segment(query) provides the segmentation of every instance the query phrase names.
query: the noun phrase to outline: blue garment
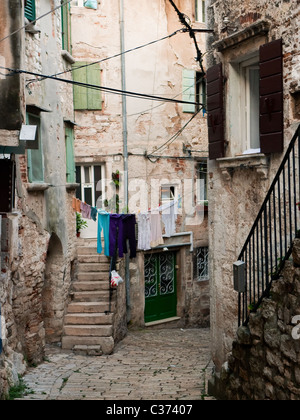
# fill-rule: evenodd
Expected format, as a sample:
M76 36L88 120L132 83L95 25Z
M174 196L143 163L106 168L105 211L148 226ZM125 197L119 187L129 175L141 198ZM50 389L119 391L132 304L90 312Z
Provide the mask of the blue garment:
M97 213L97 208L93 207L91 207L91 215L92 221L93 219L96 223L97 219L97 217L98 211Z
M104 252L105 256L109 257L110 256L109 249L109 236L110 218L110 214L105 211L99 210L98 211L98 232L97 247L97 251L100 255L101 254L103 250L102 245L102 236L101 234L103 229L104 241Z

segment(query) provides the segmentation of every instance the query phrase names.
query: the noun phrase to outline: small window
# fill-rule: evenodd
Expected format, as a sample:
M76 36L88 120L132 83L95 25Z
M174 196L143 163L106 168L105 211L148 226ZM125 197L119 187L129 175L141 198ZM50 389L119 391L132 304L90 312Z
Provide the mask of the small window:
M105 196L105 166L100 164L98 165L76 165L76 183L80 184L76 192L76 197L82 201L92 206L99 208L103 208L104 204Z
M204 161L198 165L197 172L197 200L198 204L202 203L200 204L208 205L208 168L207 161Z
M35 0L25 0L25 17L31 22L36 20L36 11Z
M196 281L200 282L209 280L209 248L207 247L200 247L196 249L195 258L195 272L194 276Z
M183 69L183 80L182 91L183 89L182 97L183 101L196 103L200 105L190 104L183 104L183 112L188 113L194 113L200 110L203 104L203 108L206 108L206 84L202 73L197 71L188 69Z
M65 130L66 150L66 179L67 183L75 183L76 179L76 173L74 155L74 129L68 126L65 126Z
M195 0L195 18L196 22L205 23L206 21L206 4L205 0Z
M241 71L240 71L242 87L241 95L242 101L242 109L245 109L243 116L244 121L242 125L246 128L245 136L245 144L244 149L247 151L260 152L260 144L259 121L260 98L259 93L259 82L260 78L258 62L255 61L245 62L241 64Z
M165 185L161 187L161 202L162 204L167 203L176 199L176 187L171 185Z
M36 141L32 142L31 149L27 151L28 178L30 183L40 183L44 182L44 167L43 148L41 134L41 124L40 117L32 114L27 114L27 124L37 126L37 136Z

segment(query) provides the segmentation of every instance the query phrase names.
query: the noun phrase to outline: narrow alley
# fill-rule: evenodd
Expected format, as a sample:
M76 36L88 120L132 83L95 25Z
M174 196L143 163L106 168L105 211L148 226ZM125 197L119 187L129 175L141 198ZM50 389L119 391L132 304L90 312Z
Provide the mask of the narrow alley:
M209 329L192 329L188 330L178 329L170 330L144 330L129 332L128 336L116 347L114 354L100 357L91 357L76 355L71 352L61 351L53 347L48 347L46 360L43 364L35 368L30 368L24 379L28 394L22 398L29 400L173 400L193 400L212 399L206 395L207 381L211 374L210 353L210 334Z

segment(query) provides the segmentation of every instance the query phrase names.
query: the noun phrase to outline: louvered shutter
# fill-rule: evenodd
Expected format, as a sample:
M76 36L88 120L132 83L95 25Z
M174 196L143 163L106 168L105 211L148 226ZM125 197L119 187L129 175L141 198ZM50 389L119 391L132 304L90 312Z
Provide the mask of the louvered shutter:
M101 110L102 108L102 94L100 90L92 89L87 89L88 99L88 109L91 110ZM98 64L94 64L91 66L87 67L87 83L91 85L99 86L100 88L101 84L101 72L100 65Z
M266 154L273 153L282 153L284 146L283 123L283 64L282 39L263 45L260 49L260 136L261 152Z
M74 85L74 110L102 110L102 95L100 90L95 89L91 88L87 88L83 86L78 86ZM73 80L80 83L98 86L101 87L101 71L99 64L88 65L91 63L83 62L76 62L73 66Z
M218 64L207 70L207 100L208 122L209 150L209 159L215 159L224 157L225 153L224 121L224 110L223 87L223 79L222 64Z
M36 13L35 0L28 0L26 1L25 10L25 17L31 22L35 20L36 18Z
M190 102L196 102L195 78L195 72L194 70L184 69L183 72L183 95L182 97L183 101ZM192 104L183 104L183 112L188 113L195 113L196 111L196 106Z

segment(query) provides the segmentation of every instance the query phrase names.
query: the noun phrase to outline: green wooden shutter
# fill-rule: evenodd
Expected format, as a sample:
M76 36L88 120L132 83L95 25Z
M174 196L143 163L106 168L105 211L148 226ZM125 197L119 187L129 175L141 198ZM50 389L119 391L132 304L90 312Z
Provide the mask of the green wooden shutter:
M84 110L88 109L87 89L84 87L74 85L74 109L77 110ZM73 78L74 82L87 83L87 78L86 74L87 70L87 67L83 67L81 66L86 66L88 64L85 62L76 62L73 66Z
M102 98L101 91L99 90L74 85L74 106L75 110L102 110ZM86 62L78 62L73 65L73 80L77 82L98 86L102 85L101 84L101 73L99 64L90 65Z
M74 130L70 127L65 127L66 150L66 179L67 183L75 183L76 179L76 172L74 154Z
M32 22L33 21L36 19L36 13L35 0L27 0L25 8L25 16L28 20Z
M195 78L195 71L193 70L184 69L183 72L183 95L182 97L183 101L192 102L196 102ZM190 113L195 113L196 111L196 106L192 104L183 104L183 112Z
M70 4L65 4L61 9L61 15L62 35L62 49L71 52L70 33Z
M93 110L101 110L102 108L102 95L100 90L88 89L88 109ZM94 64L94 65L87 67L87 83L92 85L101 86L101 72L99 64Z

